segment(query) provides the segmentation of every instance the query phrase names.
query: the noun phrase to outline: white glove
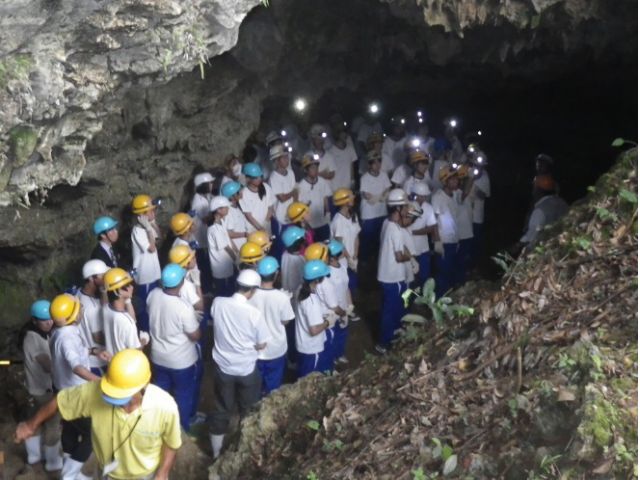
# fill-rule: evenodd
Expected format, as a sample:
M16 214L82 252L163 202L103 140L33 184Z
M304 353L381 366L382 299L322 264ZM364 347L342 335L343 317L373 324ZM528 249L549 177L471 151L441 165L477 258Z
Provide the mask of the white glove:
M198 287L202 286L201 285L201 273L197 267L187 271L187 278L194 284Z
M157 238L157 232L152 223L145 215L139 215L138 217L138 221L140 224L145 230L150 237Z
M323 314L323 319L329 323L329 327L327 328L333 328L336 322L338 317L335 313L335 312L332 311L328 313L324 315Z
M348 266L352 271L357 272L358 260L352 257L351 256L348 260Z
M148 344L150 340L150 336L148 332L142 331L139 334L139 339L142 346L144 346Z
M339 318L338 323L340 327L344 329L345 328L348 326L349 320L348 316L346 315L344 316Z
M419 263L413 257L410 259L410 263L412 271L414 275L418 273L419 271Z
M442 241L436 241L434 244L434 251L438 254L442 256L444 256L444 247Z

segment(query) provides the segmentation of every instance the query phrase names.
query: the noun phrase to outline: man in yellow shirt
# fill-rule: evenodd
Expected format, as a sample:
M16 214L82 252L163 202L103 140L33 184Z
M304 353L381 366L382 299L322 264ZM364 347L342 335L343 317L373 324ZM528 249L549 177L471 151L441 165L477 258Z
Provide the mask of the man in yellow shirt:
M161 389L149 383L151 376L149 361L140 350L127 349L119 352L112 358L106 374L101 380L62 390L50 402L46 404L29 420L18 425L15 437L18 443L33 435L39 426L58 411L64 419L91 418L93 449L101 469L102 477L118 480L125 479L167 479L175 460L177 450L181 445L181 433L177 406L172 397Z

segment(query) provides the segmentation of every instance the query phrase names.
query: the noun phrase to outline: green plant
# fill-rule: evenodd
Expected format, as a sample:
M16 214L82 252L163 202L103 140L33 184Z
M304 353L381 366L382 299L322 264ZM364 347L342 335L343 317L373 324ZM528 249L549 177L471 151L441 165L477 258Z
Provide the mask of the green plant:
M319 480L319 477L314 473L316 472L311 471L307 474L306 479L307 480Z
M636 142L618 137L619 138L614 139L612 143L613 148L614 147L621 147L626 144L629 144L633 146L637 146Z
M314 420L311 420L306 423L306 426L310 429L315 431L319 431L320 427L320 423L318 421Z
M516 261L508 252L500 252L490 258L502 269L504 273L508 273L513 266Z
M336 450L340 451L340 450L344 449L344 444L341 440L337 439L333 439L335 440L327 441L329 440L324 440L323 445L323 450L326 452L331 452Z
M416 297L415 303L427 306L430 310L437 327L443 329L445 318L449 320L458 317L466 317L474 314L474 308L463 305L453 304L451 298L446 296L436 299L434 280L430 278L424 284L422 288L413 289L407 289L402 295L405 307L408 307L412 294Z
M637 205L638 201L638 197L636 193L628 190L626 189L621 189L618 194L619 197L623 200L634 205Z

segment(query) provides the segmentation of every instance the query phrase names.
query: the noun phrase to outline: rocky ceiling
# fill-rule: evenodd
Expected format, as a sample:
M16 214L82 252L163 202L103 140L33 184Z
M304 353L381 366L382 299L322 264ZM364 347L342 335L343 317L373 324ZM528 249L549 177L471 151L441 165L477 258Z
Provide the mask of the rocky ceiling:
M128 199L142 191L165 197L166 215L185 203L187 183L196 169L217 164L228 152L239 152L251 131L282 119L293 94L322 100L307 120L340 106L352 113L362 106L362 99L383 94L394 99L394 108L405 108L416 95L425 103L453 97L458 105L481 94L494 97L503 91L524 90L592 68L609 73L608 80L637 84L637 2L630 0L355 0L272 0L265 5L255 0L71 0L6 0L0 6L0 217L6 226L0 233L0 283L9 312L29 301L21 293L27 285L34 291L50 293L71 281L93 240L88 229L94 217L107 212L125 219ZM272 106L272 116L263 115Z

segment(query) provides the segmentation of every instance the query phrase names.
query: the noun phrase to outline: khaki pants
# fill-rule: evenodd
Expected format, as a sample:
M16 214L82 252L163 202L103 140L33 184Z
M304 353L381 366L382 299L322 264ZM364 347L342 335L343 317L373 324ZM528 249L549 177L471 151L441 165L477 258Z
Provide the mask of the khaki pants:
M39 430L43 437L44 445L49 446L56 445L60 440L60 426L61 418L58 412L53 417L44 423ZM49 402L53 397L53 392L48 392L42 395L32 395L36 410Z

